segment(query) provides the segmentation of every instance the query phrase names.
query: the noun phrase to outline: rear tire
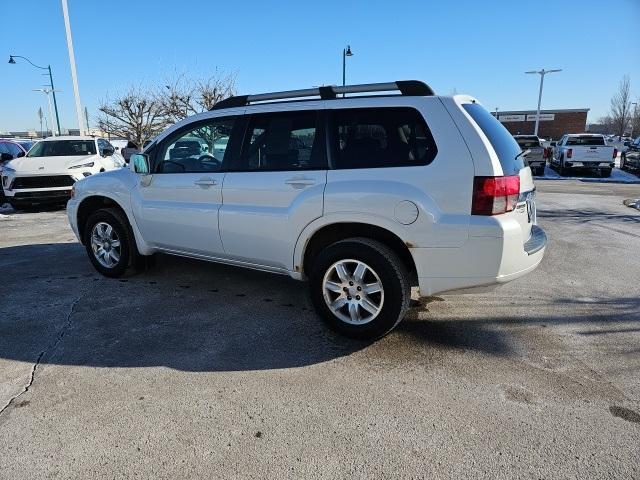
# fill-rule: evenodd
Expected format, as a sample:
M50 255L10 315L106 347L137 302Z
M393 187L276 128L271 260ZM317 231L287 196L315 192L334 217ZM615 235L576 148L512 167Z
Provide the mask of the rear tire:
M346 336L361 339L375 339L383 336L392 330L403 318L409 306L411 291L409 276L406 267L398 255L383 243L365 238L349 238L330 245L321 251L313 263L313 267L310 273L310 288L311 298L316 310L330 328Z
M94 212L88 217L83 236L86 250L91 262L98 272L107 277L116 278L124 275L128 267L137 261L139 256L133 235L127 219L120 210L112 208L104 208Z

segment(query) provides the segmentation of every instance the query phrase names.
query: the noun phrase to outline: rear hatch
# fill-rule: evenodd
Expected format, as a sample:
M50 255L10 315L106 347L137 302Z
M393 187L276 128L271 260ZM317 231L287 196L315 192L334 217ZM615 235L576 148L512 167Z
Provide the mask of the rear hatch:
M504 192L506 199L505 209L501 209L504 202L495 203L492 212L489 207L484 210L474 208L471 214L494 215L504 215L512 217L521 225L523 244L530 238L532 225L536 224L535 188L531 171L524 157L522 150L514 138L502 124L481 105L477 103L467 103L462 105L485 136L494 150L502 168L502 172L494 172L495 177L505 177L504 188L511 189ZM474 203L480 184L484 178L485 191L489 191L492 187L486 177L476 177L474 188Z

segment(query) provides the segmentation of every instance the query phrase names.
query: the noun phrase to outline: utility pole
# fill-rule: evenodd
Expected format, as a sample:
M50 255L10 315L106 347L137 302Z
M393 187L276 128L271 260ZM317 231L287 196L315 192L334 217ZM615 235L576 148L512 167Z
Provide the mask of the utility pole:
M86 121L87 135L90 134L89 120L89 116L87 107L85 105L84 112L85 119Z
M40 106L37 112L39 119L40 125L40 129L41 137L44 138L43 127L43 114L42 109Z
M74 92L77 119L80 134L83 135L84 126L81 103L80 99L76 68L72 37L68 11L67 0L61 0L62 4L66 35L67 44Z
M542 91L543 93L544 76L549 73L561 72L563 69L554 69L548 70L542 69L538 71L528 71L524 74L540 74L540 82L537 112L534 131L534 135L538 136L538 131L540 116L541 105Z
M634 125L637 118L637 102L632 102L631 105L633 108L633 110L631 122L631 127L630 136L633 142L633 137Z

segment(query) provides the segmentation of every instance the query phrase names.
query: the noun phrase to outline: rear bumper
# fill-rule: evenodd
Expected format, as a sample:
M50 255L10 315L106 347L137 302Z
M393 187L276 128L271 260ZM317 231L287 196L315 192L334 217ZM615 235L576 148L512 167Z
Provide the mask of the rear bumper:
M460 290L506 283L526 275L537 267L543 258L547 244L547 237L543 229L537 226L532 227L530 239L523 239L520 225L514 219L500 219L493 216L493 228L503 234L491 236L486 235L487 227L483 227L483 236L471 236L463 246L458 248L415 248L411 250L418 272L420 295L427 296L448 291Z

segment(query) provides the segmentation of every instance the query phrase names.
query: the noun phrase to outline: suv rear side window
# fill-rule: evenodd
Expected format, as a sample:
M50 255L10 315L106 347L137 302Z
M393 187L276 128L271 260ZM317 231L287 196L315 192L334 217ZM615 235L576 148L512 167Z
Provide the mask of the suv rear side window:
M472 118L488 139L496 153L502 167L503 173L505 176L519 173L520 169L525 167L524 155L518 156L522 150L514 138L504 126L480 104L471 103L469 104L463 104L463 108Z
M298 112L281 112L258 114L253 114L250 119L246 131L239 163L231 168L236 171L280 171L303 170L326 169L326 158L318 126L318 113L314 111L300 111Z
M334 168L339 169L374 168L388 167L421 166L431 163L437 154L437 149L432 135L422 115L416 109L405 107L391 107L387 108L372 108L342 109L332 111L331 124L333 143Z

